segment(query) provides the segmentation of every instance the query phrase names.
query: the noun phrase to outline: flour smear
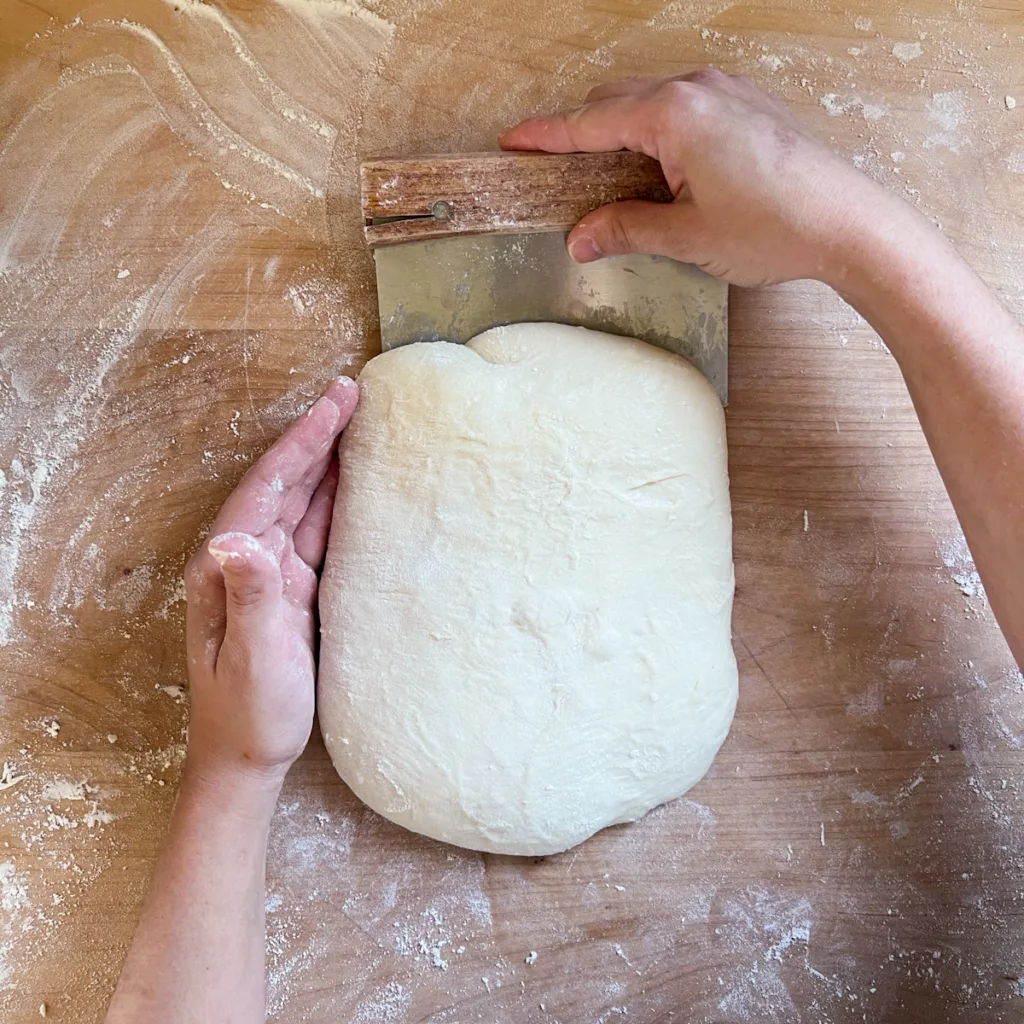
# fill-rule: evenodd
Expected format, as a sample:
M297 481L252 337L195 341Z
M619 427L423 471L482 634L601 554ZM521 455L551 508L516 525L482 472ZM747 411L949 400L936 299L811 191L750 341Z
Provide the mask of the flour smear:
M64 963L66 982L104 1002L119 957L86 962L79 948L89 895L144 831L163 828L181 765L188 698L181 658L184 561L229 485L329 379L363 359L373 317L370 292L356 283L357 303L334 259L362 251L357 216L329 220L326 200L337 146L352 151L359 110L395 32L391 22L356 3L291 1L265 4L258 19L224 4L129 2L122 17L49 18L24 44L15 75L3 82L10 118L0 150L0 438L0 763L0 1017L23 1009L27 980L41 984L49 963ZM297 315L285 292L294 286L305 296L301 344L291 344ZM133 866L126 889L136 901L149 871ZM55 998L50 1014L71 1013Z
M151 866L138 860L166 824L181 769L189 699L181 654L184 560L238 476L333 374L358 369L376 339L372 265L360 238L356 159L371 152L482 148L517 117L577 102L596 81L711 62L772 88L867 171L933 215L968 224L977 208L1001 229L977 244L1008 274L1007 302L1018 300L1014 195L1024 172L1015 30L997 30L970 10L830 17L821 43L819 12L807 10L808 32L733 27L750 20L725 0L672 0L623 18L595 4L536 4L523 10L430 1L271 0L259 5L175 0L129 0L60 19L24 4L33 31L9 43L2 86L6 127L0 147L0 828L0 1017L100 1018ZM993 624L966 542L944 517L917 552L935 587L912 593L888 624L866 610L896 583L883 563L887 540L858 504L864 470L848 440L868 415L840 393L821 399L822 446L850 461L850 513L876 546L860 560L836 557L832 515L802 494L776 516L742 497L736 522L795 536L825 607L819 629L806 637L750 589L757 616L779 628L745 681L743 718L710 780L687 798L543 863L487 858L408 837L357 804L315 748L291 779L272 829L266 912L270 1020L343 1019L369 1024L458 1019L612 1022L680 1020L680 990L692 995L691 1017L746 1022L883 1019L900 1001L927 1000L937 1019L1019 1018L1024 998L1015 898L1024 851L1017 752L1024 747L1024 677L993 655ZM781 314L806 319L872 373L886 355L860 318L811 290L794 302L784 287L772 292ZM921 449L896 450L886 478L916 485ZM780 750L778 722L797 716L811 743ZM99 946L93 929L115 900L125 908ZM815 687L813 699L788 710L789 686ZM851 625L878 640L871 650L851 646ZM806 678L794 679L795 652L814 659ZM926 518L941 492L925 480ZM876 68L900 83L897 103ZM736 815L738 791L757 813ZM815 386L847 390L848 377Z

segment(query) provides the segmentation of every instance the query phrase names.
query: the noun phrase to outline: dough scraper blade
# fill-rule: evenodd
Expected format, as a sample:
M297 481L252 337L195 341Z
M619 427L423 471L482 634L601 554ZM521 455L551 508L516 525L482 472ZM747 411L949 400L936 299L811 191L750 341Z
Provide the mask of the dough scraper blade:
M609 154L476 154L368 161L361 166L365 233L375 257L382 346L384 350L419 341L465 342L490 327L520 322L559 322L638 338L687 358L711 381L724 405L727 400L727 286L694 267L663 257L639 255L613 256L583 266L570 260L565 244L568 230L582 215L605 203L633 197L664 201L672 198L657 163L642 155L624 152Z

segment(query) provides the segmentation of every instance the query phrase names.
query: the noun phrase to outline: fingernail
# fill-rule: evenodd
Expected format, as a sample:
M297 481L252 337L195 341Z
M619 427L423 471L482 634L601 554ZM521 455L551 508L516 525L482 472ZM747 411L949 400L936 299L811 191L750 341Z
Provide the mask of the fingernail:
M568 246L570 256L576 263L586 263L602 258L604 253L592 238L584 235L575 238L570 241Z
M335 379L335 383L348 387L356 386L356 381L352 378L346 375L341 375Z
M238 561L242 561L242 556L239 552L231 551L225 551L210 544L209 551L211 555L218 563L223 568L234 560Z
M223 544L234 541L247 550L255 553L264 554L265 551L260 543L251 535L238 531L230 531L210 539L206 547L210 554L222 568L231 563L242 563L246 560L240 550L224 549Z

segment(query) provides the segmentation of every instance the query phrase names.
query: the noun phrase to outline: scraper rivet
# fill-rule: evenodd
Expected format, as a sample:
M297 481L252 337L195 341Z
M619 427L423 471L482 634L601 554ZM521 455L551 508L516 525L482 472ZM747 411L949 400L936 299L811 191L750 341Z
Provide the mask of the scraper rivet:
M433 217L439 220L446 220L450 219L452 212L450 205L445 200L438 200L432 205L431 210Z

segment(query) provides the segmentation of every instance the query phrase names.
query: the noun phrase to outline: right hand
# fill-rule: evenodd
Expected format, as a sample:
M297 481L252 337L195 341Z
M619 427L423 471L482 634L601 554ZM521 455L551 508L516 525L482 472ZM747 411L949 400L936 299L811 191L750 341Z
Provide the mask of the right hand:
M710 274L737 285L755 286L802 278L816 278L841 289L851 255L879 221L904 218L911 208L809 135L784 105L760 90L751 80L706 69L673 79L634 79L598 86L589 93L583 106L569 112L530 119L505 132L499 140L503 149L559 152L640 151L659 160L676 201L668 205L629 200L607 205L583 217L568 237L569 252L577 262L589 262L607 255L635 252L663 255L700 266Z

